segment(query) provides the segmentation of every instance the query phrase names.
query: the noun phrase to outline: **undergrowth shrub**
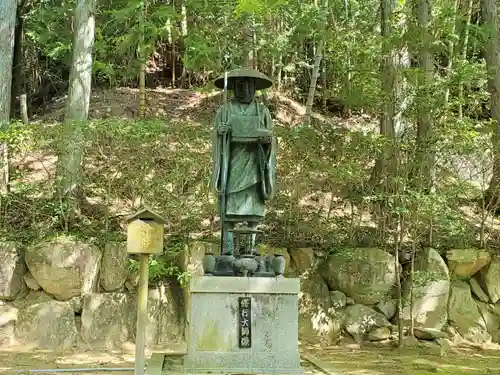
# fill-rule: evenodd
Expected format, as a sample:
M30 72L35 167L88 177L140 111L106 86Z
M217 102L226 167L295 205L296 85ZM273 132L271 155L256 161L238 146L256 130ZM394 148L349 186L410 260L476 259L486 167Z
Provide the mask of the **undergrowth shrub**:
M64 206L54 198L53 187L57 149L62 137L61 124L13 124L1 139L10 144L12 177L11 192L0 200L0 230L4 238L29 243L61 232L67 226L73 235L99 242L124 238L124 218L145 204L159 212L166 220L166 247L186 242L191 238L214 240L217 233L217 201L210 188L211 160L210 125L198 122L130 121L115 119L91 121L85 129L84 191L86 198L80 205L78 214L72 223L65 223ZM370 176L374 161L384 146L384 141L375 132L347 131L325 124L312 127L276 128L279 141L277 195L270 204L265 222L265 241L276 246L334 249L340 246L387 246L389 236L381 232L373 212L373 203L379 193L370 186ZM422 239L432 225L433 247L476 246L482 230L483 244L493 241L491 218L474 201L481 189L466 179L457 177L451 161L479 155L485 146L480 132L465 126L448 130L440 139L444 147L439 156L436 190L427 194L406 187L400 192L393 210L404 218L406 240ZM458 131L467 132L468 137L456 135ZM456 142L459 136L466 141Z

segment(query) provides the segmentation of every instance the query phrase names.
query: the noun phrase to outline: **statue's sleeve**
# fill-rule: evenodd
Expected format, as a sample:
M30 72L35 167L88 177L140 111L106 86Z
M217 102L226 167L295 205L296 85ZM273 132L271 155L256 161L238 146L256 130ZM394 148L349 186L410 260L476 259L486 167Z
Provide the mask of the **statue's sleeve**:
M212 172L211 187L213 191L217 194L221 191L220 188L221 188L220 184L221 164L222 159L221 155L222 147L222 137L218 134L217 129L218 124L222 121L223 108L221 106L217 111L216 115L211 132L212 150Z
M276 190L276 165L277 143L277 139L274 133L270 144L264 146L265 149L266 167L264 171L264 181L262 186L265 200L270 200L274 197ZM265 127L270 130L273 130L273 123L269 109L265 106L262 115L263 113Z
M263 109L262 111L264 118L264 123L267 129L272 130L273 128L273 123L271 115L269 110L266 106L262 105Z

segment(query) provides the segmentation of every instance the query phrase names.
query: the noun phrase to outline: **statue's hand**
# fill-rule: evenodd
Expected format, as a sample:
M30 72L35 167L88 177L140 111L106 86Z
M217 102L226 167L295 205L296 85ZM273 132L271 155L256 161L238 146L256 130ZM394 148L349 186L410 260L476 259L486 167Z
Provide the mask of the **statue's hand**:
M219 135L223 135L229 132L230 128L231 127L227 124L223 122L222 122L218 125L217 130L217 131Z

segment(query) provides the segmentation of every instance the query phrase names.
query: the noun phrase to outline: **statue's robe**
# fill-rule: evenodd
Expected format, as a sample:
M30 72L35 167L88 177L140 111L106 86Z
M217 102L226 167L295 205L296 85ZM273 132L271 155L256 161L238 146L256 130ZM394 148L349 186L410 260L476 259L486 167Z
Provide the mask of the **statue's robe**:
M269 143L238 143L230 140L228 171L228 178L226 186L226 206L225 219L234 222L256 222L262 220L265 214L265 202L273 197L275 192L276 146L276 140L274 135ZM222 188L221 183L223 159L222 150L223 137L217 133L217 126L222 122L227 123L233 129L239 126L244 126L250 122L252 127L257 127L272 130L273 125L270 113L266 106L255 101L249 104L243 104L233 100L223 105L218 109L214 123L212 134L212 155L213 159L212 188L216 193L220 193Z

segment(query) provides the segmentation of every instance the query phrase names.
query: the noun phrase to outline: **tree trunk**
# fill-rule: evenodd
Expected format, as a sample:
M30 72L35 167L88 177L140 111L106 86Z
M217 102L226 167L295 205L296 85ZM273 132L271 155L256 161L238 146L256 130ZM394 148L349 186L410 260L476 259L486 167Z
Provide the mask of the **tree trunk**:
M433 78L433 57L430 48L430 31L431 11L430 0L416 0L416 9L417 27L419 31L419 65L422 71L422 76L420 84L423 93L418 104L417 135L417 146L413 177L414 184L425 191L430 191L433 184L433 177L435 161L435 153L432 146L432 137L433 133L432 122L432 105L430 95L430 88Z
M241 26L240 33L240 43L242 47L243 56L242 66L246 67L251 68L253 64L252 58L253 46L252 19L251 17L252 15L247 13L243 13L240 17Z
M57 173L58 180L57 191L61 200L65 201L77 194L81 186L83 154L83 135L82 124L87 121L88 117L91 92L92 66L92 51L94 40L95 22L94 18L95 0L78 0L75 9L74 23L73 56L69 82L68 103L66 108L64 128L64 147L61 151L58 164Z
M253 65L252 57L253 47L253 36L251 24L251 19L249 14L242 14L241 19L242 25L240 38L243 50L243 66L251 68Z
M410 280L412 281L410 285L409 296L409 307L410 305L409 311L410 317L409 315L410 321L410 333L413 338L415 336L414 329L415 324L414 323L413 309L414 299L415 264L416 245L416 241L414 239L412 242L412 250L410 268Z
M448 43L448 58L446 72L447 76L450 77L452 73L453 63L454 59L455 43L453 39L450 39ZM453 16L451 29L451 33L453 36L456 32L457 14L458 14L459 0L454 0L453 9ZM445 92L444 103L444 107L446 111L448 106L449 101L450 91L450 87L447 87Z
M281 54L280 55L278 58L278 66L276 76L277 76L276 81L277 81L276 86L276 91L279 92L281 91L282 85L282 72L283 58Z
M404 237L403 232L402 220L401 215L397 215L397 229L394 234L395 246L395 258L394 258L396 274L396 281L397 303L397 315L398 337L398 347L402 348L404 344L403 337L404 324L403 315L403 304L402 289L401 278L399 252L401 248L402 238Z
M251 23L252 27L251 32L252 30L252 65L253 69L259 70L258 51L257 30L257 28L255 20L255 16L256 15L252 14L252 19Z
M23 18L21 15L23 4L24 3L20 2L17 9L15 30L12 74L11 101L11 108L10 117L15 116L16 109L17 103L17 99L21 93L23 85L23 58L22 54L23 24Z
M347 67L345 75L345 80L343 90L344 103L343 110L343 117L349 117L351 112L349 100L351 89L351 56L348 48L346 52L347 54L347 62L346 60ZM349 0L344 0L345 27L349 29L351 24L350 19L349 4ZM353 43L352 39L350 42Z
M138 47L139 64L139 116L141 119L145 119L146 101L146 90L145 86L146 74L146 61L145 30L144 31L146 8L146 3L144 2L140 12L139 23L140 21L141 31L140 39ZM168 30L170 31L172 51L172 87L174 87L175 77L175 64L174 59L175 41L172 30L173 26Z
M181 83L182 87L185 87L185 79L187 75L187 70L185 66L187 62L187 50L185 46L185 41L187 37L188 33L188 25L187 8L184 0L179 0L181 12L181 34L182 38L180 38L180 43L179 43L182 56L183 56L182 60L182 66Z
M276 91L280 93L282 86L282 78L284 61L283 57L282 48L280 48L279 54L277 59L278 69L277 67L276 78ZM283 32L283 22L279 16L277 23L277 30L278 34Z
M392 25L395 8L395 4L394 0L380 0L381 32L383 38L382 55L380 67L381 85L381 91L383 96L379 121L380 134L388 139L389 145L385 147L381 157L376 161L372 176L373 186L387 192L393 191L393 179L396 168L397 158L397 147L395 125L398 85L398 52L395 46L391 42L394 30Z
M16 20L17 0L1 0L0 3L0 128L5 129L8 125L10 118L11 99L12 77L12 68L14 48L14 37ZM7 142L0 144L0 192L6 194L9 189L9 169L8 146Z
M303 123L309 126L313 106L316 86L319 75L323 49L325 41L326 34L325 32L329 8L328 7L328 0L324 0L323 9L321 16L321 22L319 26L319 31L320 39L316 48L314 65L311 77L310 85L307 99L304 118Z
M460 57L462 65L466 62L469 36L469 31L471 22L472 12L474 0L469 0L468 3L466 18L466 22L464 26L462 46L461 56ZM463 119L463 105L464 87L462 83L459 83L458 93L459 101L458 115L459 119Z
M327 69L326 64L327 60L323 58L322 69L321 69L322 89L322 108L324 113L328 112L327 111L327 94L328 86L327 88L328 83L327 78Z
M28 124L29 122L28 110L27 103L27 96L26 94L22 94L19 96L20 108L20 112L21 118L24 124Z
M171 55L172 62L171 81L171 87L174 88L176 87L176 73L177 57L176 48L177 36L177 32L179 24L178 22L173 22L173 29L174 33L172 34ZM174 14L176 11L176 2L172 0L172 6ZM144 64L144 71L146 62L145 55L143 60L141 56L141 64ZM146 8L146 3L145 1L143 7ZM144 82L145 80L145 71L144 73ZM144 9L144 14L146 13ZM143 34L144 36L144 31ZM142 72L142 67L141 70ZM145 81L144 84L145 86Z
M487 193L486 191L487 205L489 209L497 209L500 202L500 57L498 54L498 46L499 42L498 31L498 23L497 6L495 0L481 0L481 8L482 16L485 25L488 29L488 33L485 45L485 56L488 74L488 87L490 94L490 98L491 116L494 123L494 131L492 139L494 155L493 168L493 174Z

